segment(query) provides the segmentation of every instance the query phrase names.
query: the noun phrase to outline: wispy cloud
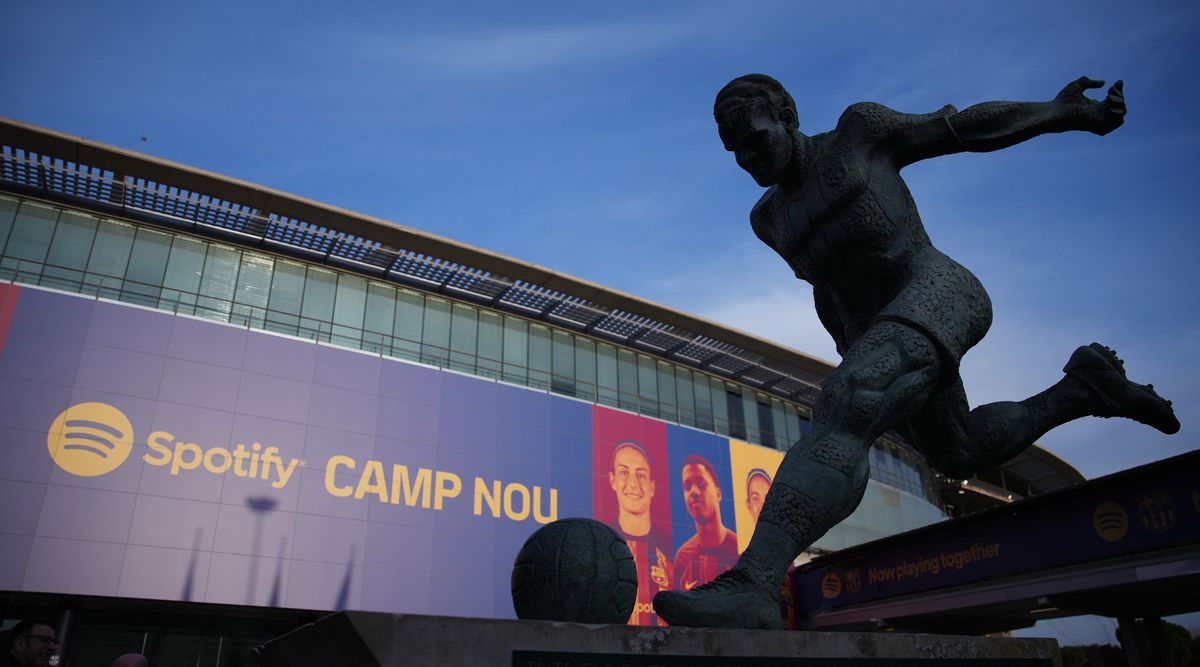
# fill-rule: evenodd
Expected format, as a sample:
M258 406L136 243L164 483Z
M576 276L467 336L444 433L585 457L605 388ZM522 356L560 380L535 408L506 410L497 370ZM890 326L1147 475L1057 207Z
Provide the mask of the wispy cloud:
M695 258L685 269L658 280L645 293L652 298L708 319L755 335L834 363L839 359L832 341L816 316L810 285L792 277L783 262L755 241L737 243L704 258Z
M373 34L355 39L363 56L396 64L405 63L431 68L439 73L468 76L490 75L520 75L589 62L598 62L643 55L672 46L703 27L703 21L691 17L672 22L654 21L562 24L542 27L499 28L487 27L432 33Z
M717 301L703 306L700 314L708 318L783 344L789 347L834 363L839 359L829 334L825 331L816 315L810 288L804 283L796 281L790 284L779 284L746 294L728 295Z

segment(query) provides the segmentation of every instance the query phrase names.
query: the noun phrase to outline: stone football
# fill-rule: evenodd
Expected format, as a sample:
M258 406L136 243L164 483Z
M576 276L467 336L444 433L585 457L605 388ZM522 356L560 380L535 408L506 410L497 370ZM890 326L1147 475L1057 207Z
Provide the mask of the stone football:
M548 620L587 623L626 623L633 611L637 593L637 572L632 554L623 538L607 525L591 519L574 518L559 520L544 526L532 534L516 556L512 576L512 598L517 617L523 620Z

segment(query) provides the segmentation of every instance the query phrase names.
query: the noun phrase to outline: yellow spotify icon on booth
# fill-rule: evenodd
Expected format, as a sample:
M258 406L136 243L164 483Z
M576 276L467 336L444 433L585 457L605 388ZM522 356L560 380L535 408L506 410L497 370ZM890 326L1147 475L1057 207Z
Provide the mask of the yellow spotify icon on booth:
M83 477L93 477L109 473L121 465L131 453L134 438L132 424L120 410L104 403L88 402L72 406L58 415L50 429L47 442L50 455L57 465L68 473Z

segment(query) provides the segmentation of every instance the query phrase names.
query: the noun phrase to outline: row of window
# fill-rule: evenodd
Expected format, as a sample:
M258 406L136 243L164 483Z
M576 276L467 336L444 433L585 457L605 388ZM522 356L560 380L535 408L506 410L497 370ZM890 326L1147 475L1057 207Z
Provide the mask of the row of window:
M647 355L529 321L353 275L204 240L32 202L0 199L0 276L278 332L412 360L553 391L783 449L801 436L807 422L796 406Z
M879 481L894 487L907 490L916 495L935 499L936 494L932 486L924 482L921 472L923 463L918 456L906 449L884 440L877 441L872 450L871 475Z
M0 279L53 287L345 346L543 389L785 450L809 429L808 409L691 369L595 339L523 319L351 274L206 240L26 200L0 196ZM919 468L896 459L897 473L888 472L888 483L924 496Z

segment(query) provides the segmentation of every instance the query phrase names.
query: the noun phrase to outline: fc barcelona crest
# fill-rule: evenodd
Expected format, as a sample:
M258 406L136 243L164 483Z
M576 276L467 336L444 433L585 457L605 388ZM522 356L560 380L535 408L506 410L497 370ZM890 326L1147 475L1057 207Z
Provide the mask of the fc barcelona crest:
M1139 519L1144 527L1149 530L1159 532L1169 529L1176 522L1176 510L1174 504L1169 499L1165 490L1147 493L1143 496L1138 506Z

